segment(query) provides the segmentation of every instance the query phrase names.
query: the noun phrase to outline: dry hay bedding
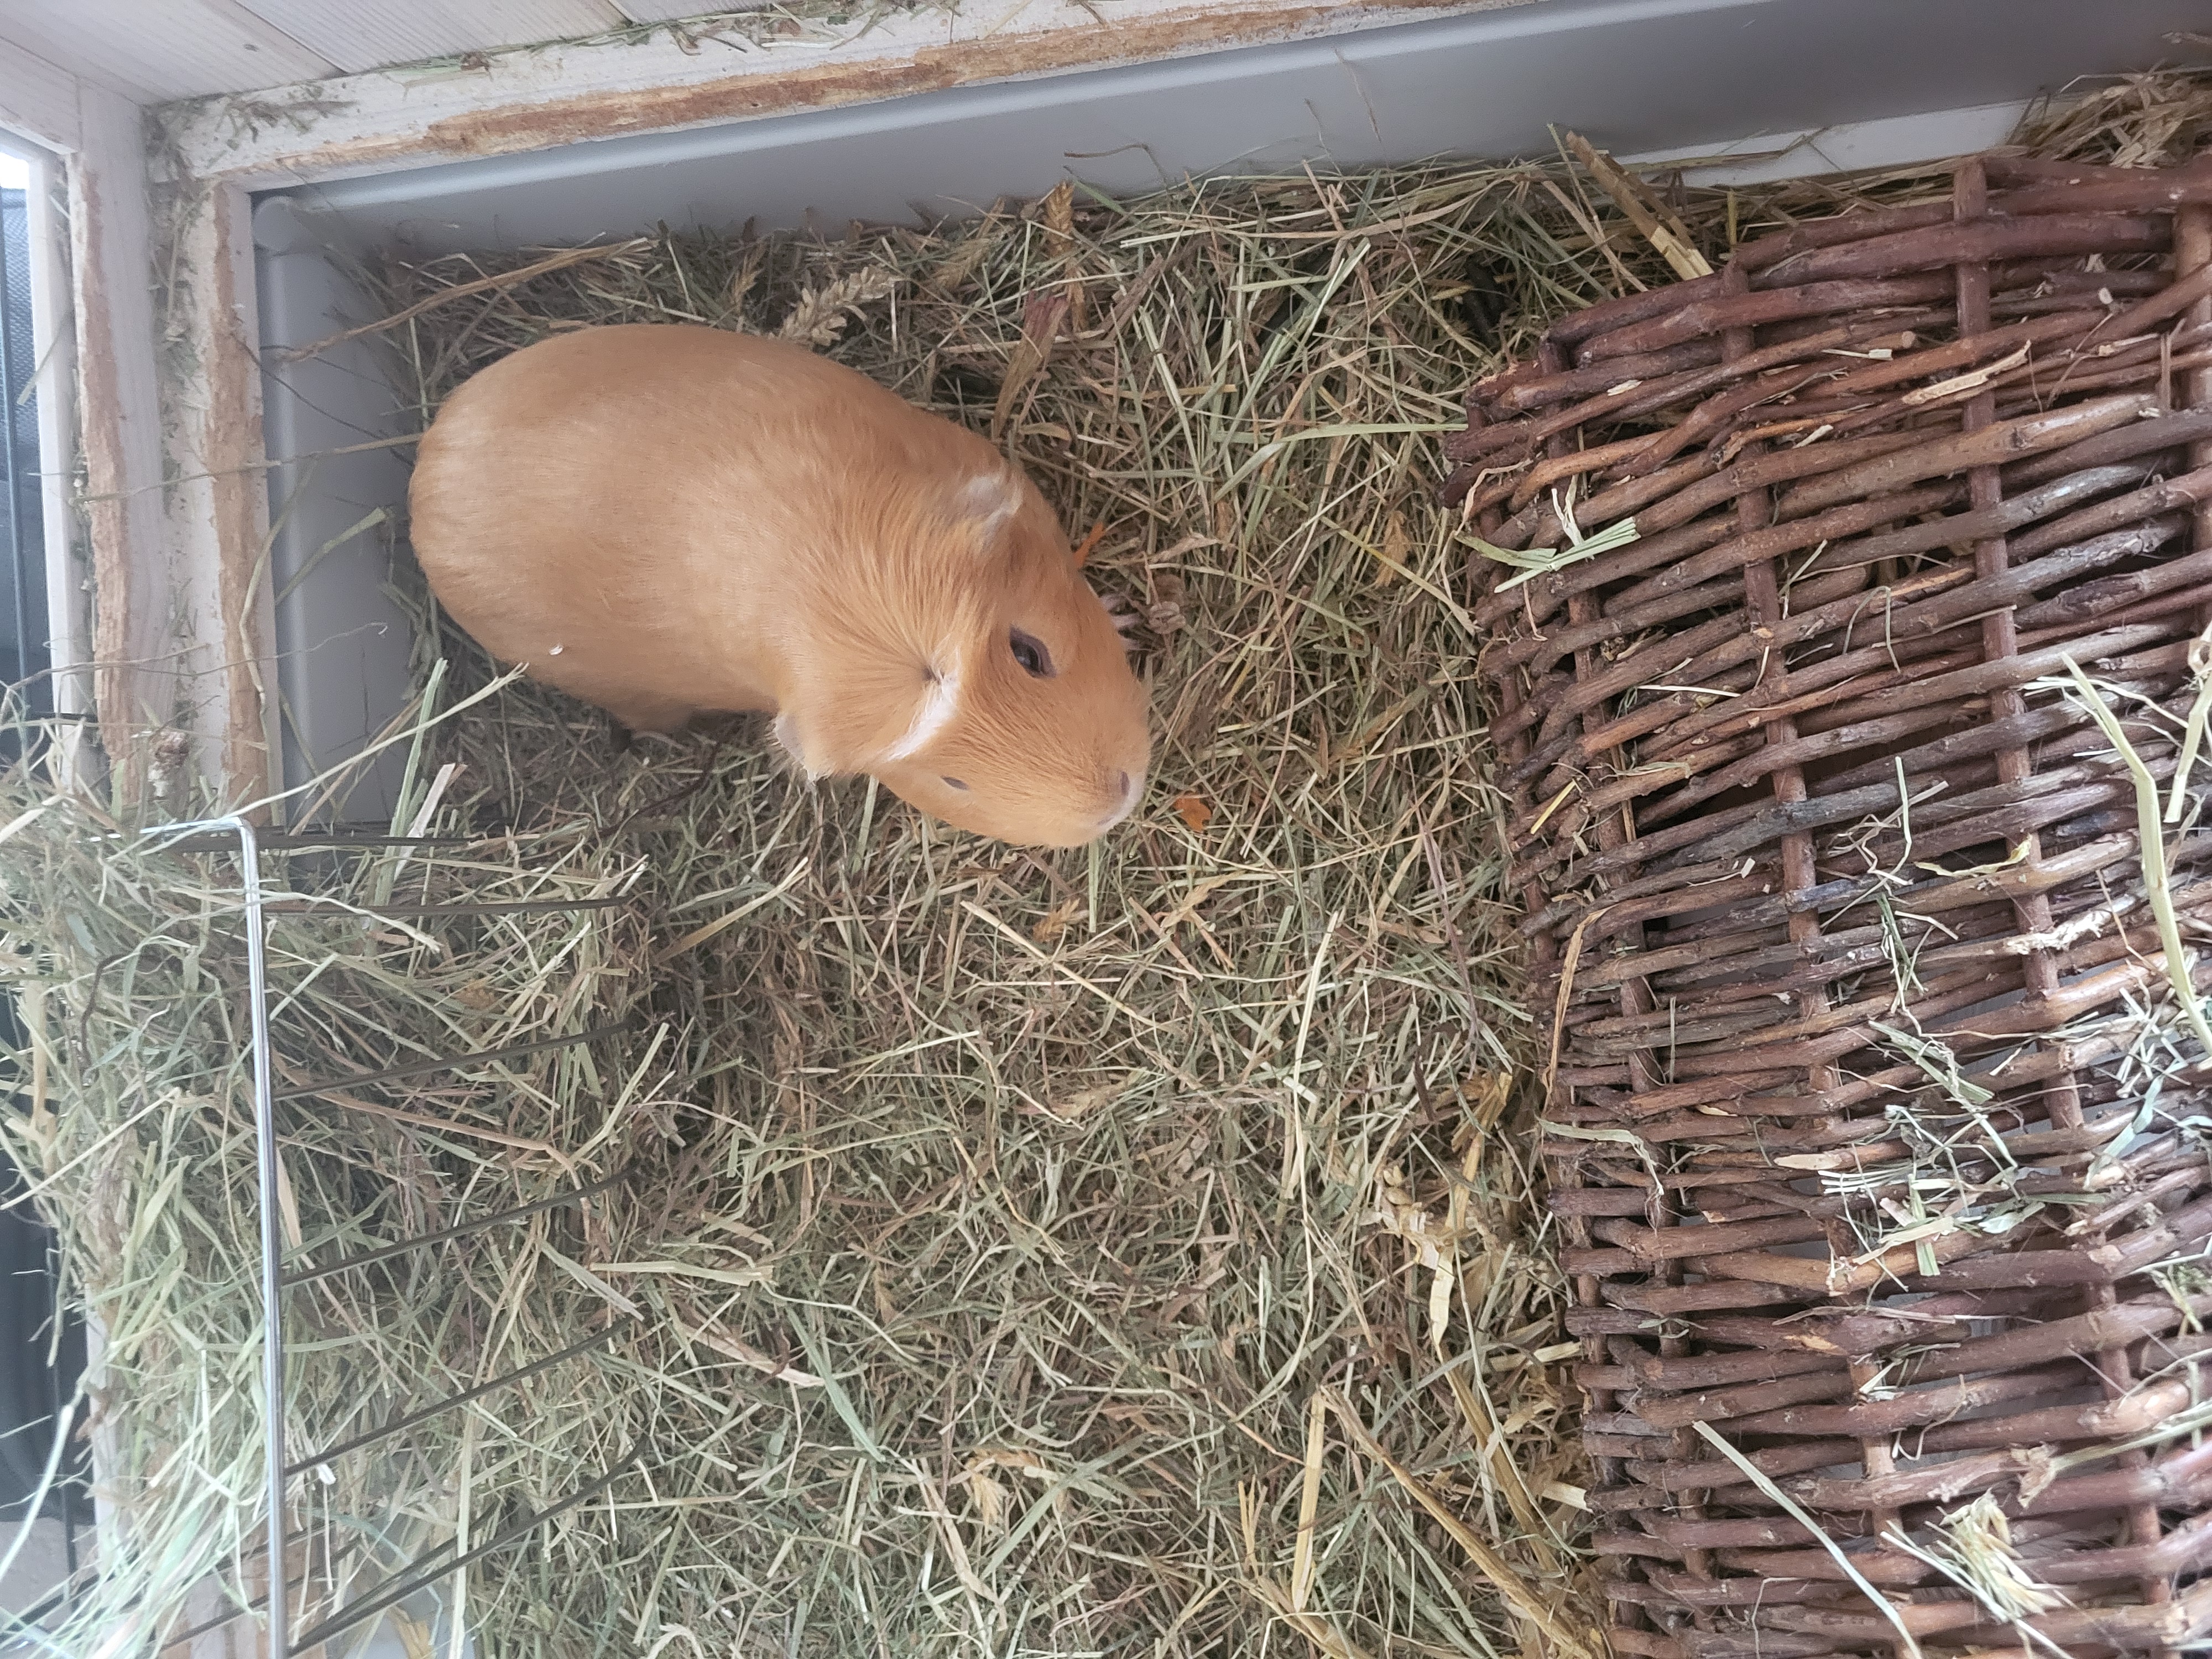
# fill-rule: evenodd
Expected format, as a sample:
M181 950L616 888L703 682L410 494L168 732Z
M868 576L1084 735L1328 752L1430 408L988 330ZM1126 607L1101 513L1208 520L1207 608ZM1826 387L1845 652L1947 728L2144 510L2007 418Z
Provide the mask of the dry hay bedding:
M1310 1544L1298 1543L1313 1394L1326 1386L1485 1538L1504 1538L1537 1607L1560 1599L1572 1510L1537 1496L1565 1468L1550 1431L1559 1407L1554 1276L1521 1239L1531 1174L1516 1141L1475 1139L1506 1103L1492 1079L1524 1070L1471 665L1430 460L1475 346L1449 295L1504 176L1444 172L1187 192L1123 210L1066 198L936 234L869 231L842 245L672 236L438 308L395 332L423 389L422 412L476 367L566 322L678 319L790 333L1006 441L1080 537L1103 520L1088 567L1139 610L1160 736L1151 811L1091 852L1038 857L945 831L860 780L809 788L779 763L751 722L615 757L601 717L524 685L437 751L466 767L455 796L482 812L620 828L671 939L775 893L742 921L659 964L653 1005L687 1024L686 1206L758 1230L772 1282L725 1317L759 1346L830 1365L880 1462L820 1400L741 1371L717 1381L753 1420L717 1449L730 1468L671 1476L742 1500L684 1513L693 1558L657 1616L814 1634L823 1651L924 1651L932 1641L1054 1653L1301 1650L1277 1613L1344 1653L1412 1641L1446 1653L1517 1648L1487 1584L1386 1470L1321 1431ZM1430 1324L1434 1274L1392 1229L1489 1233L1459 1265L1441 1354ZM447 260L393 284L394 310L479 272ZM448 630L458 687L490 671ZM1420 234L1329 227L1425 216ZM836 1539L834 1559L790 1541Z
M644 1001L673 1040L636 1039L610 1061L520 1067L523 1093L451 1088L432 1100L450 1131L358 1108L287 1120L294 1206L341 1240L434 1221L461 1189L485 1208L637 1158L640 1182L584 1228L472 1255L436 1292L331 1288L295 1394L305 1444L356 1408L364 1353L394 1405L434 1397L611 1323L603 1352L497 1405L441 1418L349 1483L403 1487L410 1546L452 1535L459 1485L495 1504L553 1498L636 1443L647 1471L471 1571L469 1614L487 1651L1177 1653L1573 1651L1591 1628L1575 1537L1559 1281L1530 1185L1526 1025L1451 526L1430 506L1433 434L1457 426L1457 388L1566 307L1664 277L1664 265L1565 168L1441 168L1188 187L1130 204L1066 195L941 231L860 230L842 244L664 234L536 275L462 259L381 273L422 413L478 364L562 325L659 318L787 331L1006 441L1081 532L1103 521L1091 566L1139 608L1162 738L1150 810L1091 853L1041 859L936 830L860 781L806 788L743 728L614 756L599 718L527 684L503 684L450 629L422 655L428 728L398 822L412 821L436 763L462 763L432 827L526 826L406 872L430 898L628 891L651 928L483 924L442 954L404 931L310 933L277 968L289 1008L313 1014L293 1062L447 1051ZM204 1568L233 1574L254 1526L250 1187L179 1176L249 1166L239 1066L208 1067L210 1021L237 1020L235 928L218 871L186 880L87 845L98 811L62 802L0 842L41 1085L72 1103L19 1135L111 1338L118 1498L168 1555L125 1586L160 1596ZM1709 253L1779 221L1941 191L1930 173L1680 200ZM2108 155L2096 125L2059 131L2045 149ZM196 1510L173 1498L179 1443L204 1479ZM343 891L388 895L389 859ZM96 1613L60 1648L98 1651Z
M581 316L686 314L726 323L733 276L751 266L760 312L825 342L847 303L840 354L917 394L956 365L995 399L1045 259L1085 279L1060 343L1007 410L1011 441L1079 529L1108 520L1091 562L1142 608L1163 733L1157 809L1094 852L1042 860L935 829L860 781L806 788L744 729L615 755L596 714L492 671L457 635L424 648L404 827L445 765L461 763L426 826L514 830L410 862L289 860L283 878L363 904L628 893L635 921L281 921L275 970L288 1080L575 1029L636 1002L665 1024L578 1057L283 1108L289 1205L312 1252L411 1232L636 1164L629 1195L593 1206L589 1224L518 1227L404 1274L323 1280L300 1318L290 1441L315 1447L608 1328L608 1346L295 1488L310 1526L358 1588L469 1522L472 1542L641 1445L644 1470L470 1571L468 1615L487 1651L568 1653L653 1646L827 1654L1511 1650L1522 1644L1467 1544L1546 1621L1567 1590L1558 1340L1557 1283L1522 1236L1531 1176L1519 1140L1490 1139L1522 1053L1470 668L1428 462L1476 345L1439 312L1478 225L1523 190L1503 174L1441 172L1175 193L1139 209L998 216L939 238L892 232L838 246L669 239L432 307L389 333L424 367L424 410L478 362ZM16 973L35 1003L34 1112L21 1139L110 1340L105 1418L125 1540L58 1648L119 1652L116 1632L209 1570L251 1591L257 1467L250 1126L231 868L94 842L118 819L61 801L0 838ZM409 274L392 308L476 273L453 264ZM1420 231L1336 234L1330 222L1421 219ZM383 1537L366 1538L380 1482L400 1494ZM1085 468L1069 459L1103 431L1126 450Z

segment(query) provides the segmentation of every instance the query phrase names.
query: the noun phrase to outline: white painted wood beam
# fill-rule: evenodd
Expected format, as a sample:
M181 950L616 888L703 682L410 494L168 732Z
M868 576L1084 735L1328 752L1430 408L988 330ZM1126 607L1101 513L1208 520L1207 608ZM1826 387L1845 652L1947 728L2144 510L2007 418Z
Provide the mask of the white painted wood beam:
M430 58L597 34L624 27L634 20L613 0L239 0L246 9L349 74ZM701 9L700 0L669 0L671 3L695 15Z
M94 591L94 695L103 741L127 794L143 780L152 736L172 720L177 694L173 584L163 544L161 413L158 379L152 220L145 177L146 129L143 108L102 88L85 86L80 95L80 144L67 161L81 438Z
M732 20L707 34L675 26L631 37L492 54L478 67L382 71L243 96L207 99L164 110L165 165L187 176L270 188L639 132L658 131L895 97L902 94L1345 32L1385 23L1544 3L1538 0L969 0L956 14L927 9L843 26L797 23L768 15Z

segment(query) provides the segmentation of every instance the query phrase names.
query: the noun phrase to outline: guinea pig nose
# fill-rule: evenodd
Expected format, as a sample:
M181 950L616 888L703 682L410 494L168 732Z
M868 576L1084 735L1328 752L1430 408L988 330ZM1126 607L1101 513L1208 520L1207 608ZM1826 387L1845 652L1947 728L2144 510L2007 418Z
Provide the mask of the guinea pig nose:
M1115 805L1101 821L1102 828L1111 829L1127 817L1135 804L1135 786L1129 772L1118 770L1113 775L1118 790Z

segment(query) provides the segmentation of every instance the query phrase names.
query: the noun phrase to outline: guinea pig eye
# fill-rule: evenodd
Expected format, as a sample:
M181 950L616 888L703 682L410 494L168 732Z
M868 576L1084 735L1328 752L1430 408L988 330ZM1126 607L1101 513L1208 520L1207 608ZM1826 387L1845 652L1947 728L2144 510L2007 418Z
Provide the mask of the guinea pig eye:
M969 785L959 779L948 775L943 775L941 781L953 789L965 792L969 789Z
M1009 641L1010 649L1016 661L1033 678L1048 678L1054 672L1049 653L1042 643L1018 629L1010 629Z

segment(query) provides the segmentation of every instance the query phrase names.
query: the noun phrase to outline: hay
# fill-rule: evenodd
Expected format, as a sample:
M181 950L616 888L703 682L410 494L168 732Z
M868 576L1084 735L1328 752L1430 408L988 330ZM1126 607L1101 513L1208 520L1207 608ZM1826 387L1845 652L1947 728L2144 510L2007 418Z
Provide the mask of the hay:
M630 896L641 921L485 920L445 954L393 929L288 921L294 1062L314 1072L635 1006L665 1024L594 1062L533 1062L512 1085L380 1096L387 1111L288 1113L286 1152L303 1236L391 1237L468 1192L486 1210L634 1161L641 1174L582 1233L520 1228L451 1269L319 1302L332 1347L301 1361L295 1444L539 1357L613 1321L607 1346L506 1399L447 1415L308 1503L312 1515L404 1517L343 1559L394 1559L574 1490L632 1445L641 1470L471 1571L467 1613L488 1653L1365 1655L1595 1651L1559 1279L1529 1147L1544 1035L1524 1013L1453 519L1433 506L1435 434L1460 426L1459 389L1563 310L1670 274L1629 222L1564 164L1212 182L1121 204L1081 191L936 230L861 228L840 242L672 234L514 281L536 253L382 271L392 347L419 416L483 362L562 326L653 319L792 333L1001 440L1058 504L1101 588L1130 601L1158 713L1157 780L1140 817L1094 850L1041 858L944 831L860 780L809 787L773 762L754 722L615 756L602 717L525 684L430 729L403 823L437 766L459 764L427 828L517 832L408 863L404 892L508 897L535 882ZM250 1594L258 1442L248 1389L257 1353L234 923L218 860L180 881L109 842L93 807L61 802L0 841L9 926L52 1111L18 1135L109 1341L116 1491L135 1531L54 1650L123 1652L118 1619L167 1613L203 1571ZM1708 255L1778 222L1942 188L1923 168L1870 181L1662 196ZM428 629L422 662L429 713L492 684L489 665L451 629ZM19 777L0 816L37 800Z
M842 244L675 236L420 313L394 332L421 386L422 411L477 365L571 319L690 319L803 338L1003 439L1092 546L1087 568L1134 609L1161 718L1154 810L1093 853L1036 857L931 827L862 779L810 790L771 757L753 724L615 758L601 718L523 687L437 754L464 763L477 812L593 822L645 851L644 902L665 920L653 1005L702 1034L690 1055L700 1200L772 1238L775 1293L749 1292L742 1327L843 1389L854 1423L810 1397L816 1436L749 1500L681 1512L683 1576L657 1612L712 1644L796 1618L822 1653L1261 1651L1287 1623L1326 1652L1515 1650L1526 1641L1486 1577L1419 1506L1438 1494L1490 1539L1510 1595L1577 1641L1590 1627L1569 1605L1557 1353L1557 1285L1522 1243L1531 1173L1516 1143L1474 1136L1478 1103L1493 1126L1512 1103L1492 1079L1525 1071L1470 682L1473 641L1448 597L1457 558L1425 494L1474 338L1450 310L1483 174L1443 170L1182 193L1132 208L1065 198L937 234L879 231ZM726 1497L777 1465L775 1413L730 1437L729 1468L671 1466L685 1496ZM1392 1450L1418 1494L1310 1411L1323 1383ZM457 259L410 275L392 310L490 272ZM486 667L450 633L443 646L468 684ZM1427 216L1423 236L1336 228Z
M211 1572L251 1601L261 1440L258 1219L237 876L229 857L162 851L83 801L49 797L9 823L0 859L11 924L5 970L21 999L30 1047L16 1066L27 1111L11 1124L19 1158L63 1231L69 1287L98 1316L105 1341L91 1426L106 1462L99 1583L80 1585L76 1608L52 1622L43 1651L149 1651L152 1634L228 1610L194 1586ZM274 856L270 972L280 1089L582 1030L627 1011L643 959L643 933L634 911L484 908L617 896L636 864L577 842L515 837L471 848ZM554 1050L391 1085L366 1082L283 1108L284 1231L304 1267L544 1197L616 1170L665 1120L665 1044ZM425 1256L324 1280L289 1297L290 1447L300 1455L334 1447L410 1409L534 1361L608 1325L608 1299L561 1268L560 1257L607 1250L567 1217L550 1214ZM293 1525L356 1593L451 1538L470 1490L559 1492L572 1457L599 1455L632 1426L595 1412L595 1392L621 1392L642 1357L617 1343L507 1394L468 1425L468 1456L447 1436L394 1442L331 1461L303 1480ZM575 1443L541 1440L532 1422L580 1411Z

